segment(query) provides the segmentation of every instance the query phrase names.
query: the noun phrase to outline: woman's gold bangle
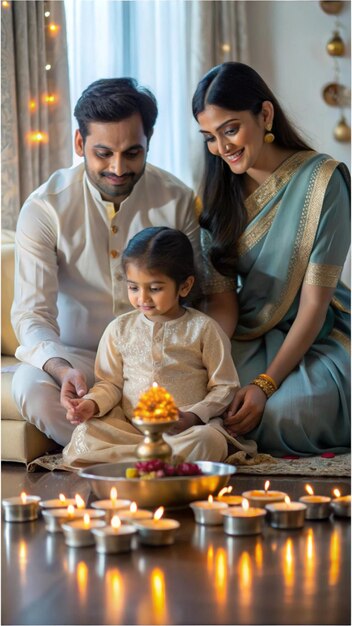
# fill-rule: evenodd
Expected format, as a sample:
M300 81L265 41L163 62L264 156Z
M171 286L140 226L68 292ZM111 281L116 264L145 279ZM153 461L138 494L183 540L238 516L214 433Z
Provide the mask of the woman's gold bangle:
M272 377L271 377L267 374L264 373L259 375L258 374L257 378L261 378L265 380L266 380L271 383L271 385L275 388L275 392L278 388L278 386Z
M253 379L250 384L253 384L257 386L262 389L262 390L269 399L273 394L274 394L277 389L276 383L273 381L267 379L266 375L260 375Z

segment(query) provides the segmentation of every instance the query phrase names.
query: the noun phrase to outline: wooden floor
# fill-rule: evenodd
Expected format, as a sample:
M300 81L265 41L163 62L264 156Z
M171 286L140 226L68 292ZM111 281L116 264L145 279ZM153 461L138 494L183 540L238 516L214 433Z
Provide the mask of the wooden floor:
M139 546L130 554L100 556L93 547L76 549L66 547L62 534L50 534L45 531L43 520L24 523L2 522L2 624L63 625L86 624L144 625L253 624L350 624L350 521L331 516L328 520L307 522L302 530L290 531L276 530L267 525L263 535L237 538L225 535L221 527L204 527L195 524L190 508L167 513L182 522L177 542L172 546L161 548ZM39 472L27 474L21 465L6 463L2 467L2 498L19 494L22 490L45 498L56 497L61 492L70 497L78 492L85 498L91 498L88 483L72 474L61 472ZM287 491L293 501L303 494L307 477L270 477L271 487ZM310 480L317 493L330 495L333 487L339 487L343 494L350 493L350 480L326 478ZM232 479L235 494L250 488L262 488L265 478L239 475Z

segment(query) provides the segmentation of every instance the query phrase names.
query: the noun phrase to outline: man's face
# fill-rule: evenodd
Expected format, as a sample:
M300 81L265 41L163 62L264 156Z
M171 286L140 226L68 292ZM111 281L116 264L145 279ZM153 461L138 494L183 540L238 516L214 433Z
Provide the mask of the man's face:
M144 172L148 147L148 141L144 131L141 117L138 112L118 122L93 122L89 124L89 133L84 144L80 131L76 130L75 141L75 149L77 154L84 157L86 170L89 180L98 190L105 201L109 201L119 205L131 193L133 188Z

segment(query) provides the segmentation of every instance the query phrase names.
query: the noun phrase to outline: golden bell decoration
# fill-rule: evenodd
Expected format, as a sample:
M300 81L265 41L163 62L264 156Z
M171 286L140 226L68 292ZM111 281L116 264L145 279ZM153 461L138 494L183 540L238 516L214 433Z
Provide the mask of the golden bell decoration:
M341 11L343 7L343 1L341 0L321 0L319 4L323 11L328 14L335 15L341 12Z
M334 130L334 136L337 141L342 142L350 142L351 140L351 129L349 125L347 123L343 115Z
M343 41L338 32L339 31L335 31L332 38L327 44L326 48L329 55L334 56L343 56L345 52L345 45Z

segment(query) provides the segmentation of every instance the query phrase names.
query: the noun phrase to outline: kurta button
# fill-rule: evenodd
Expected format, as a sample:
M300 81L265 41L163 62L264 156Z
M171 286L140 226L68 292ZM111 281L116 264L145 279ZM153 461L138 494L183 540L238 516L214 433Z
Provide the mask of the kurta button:
M111 228L112 233L115 234L118 232L118 227L116 225L112 225Z
M117 258L119 256L119 252L116 250L111 250L110 254L112 258Z

